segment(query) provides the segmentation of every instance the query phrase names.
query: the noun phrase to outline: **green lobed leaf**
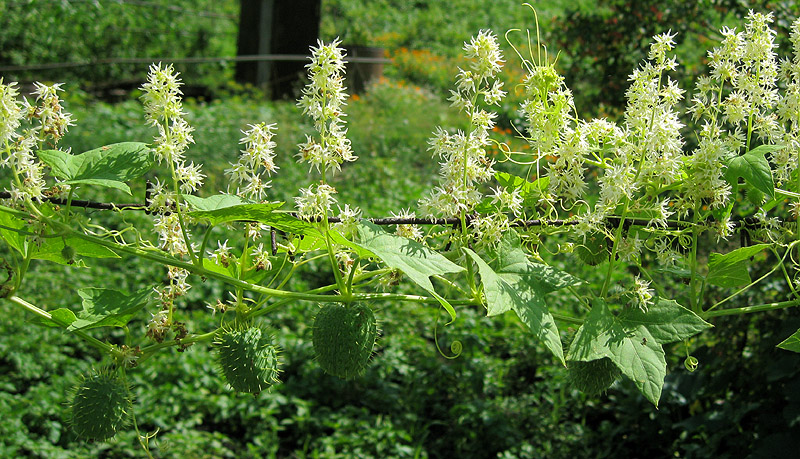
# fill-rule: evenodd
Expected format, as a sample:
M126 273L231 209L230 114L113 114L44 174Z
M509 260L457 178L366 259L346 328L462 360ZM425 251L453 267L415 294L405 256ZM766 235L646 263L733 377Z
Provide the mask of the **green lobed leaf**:
M550 179L546 176L540 178L532 183L521 177L504 172L496 172L494 176L498 183L510 191L519 190L519 194L523 201L523 206L528 207L534 207L541 194L541 190L547 190ZM491 213L496 211L496 206L491 197L487 197L474 209L479 213Z
M58 237L42 239L40 245L34 247L32 258L37 259L50 261L62 264L71 264L71 260L65 259L62 253L65 246L65 242L64 238ZM119 258L119 255L112 250L104 246L82 239L75 237L66 237L66 244L74 249L76 257L103 258Z
M511 191L516 190L520 190L520 194L523 199L528 199L540 195L540 190L547 190L549 183L549 176L542 177L532 183L521 177L504 172L496 172L495 177L498 183Z
M389 267L401 270L408 278L434 296L448 312L453 320L455 318L455 310L445 299L436 293L430 280L430 276L461 272L465 269L453 263L442 255L415 241L394 234L388 233L373 223L362 221L359 225L359 242L354 242L341 238L349 246L363 249L379 258Z
M12 209L2 206L0 206L0 226L5 227L5 228L0 228L0 237L13 248L22 254L25 254L25 235L19 233L10 229L5 229L10 228L22 230L27 225L26 221L19 218L8 212L17 212ZM8 209L8 211L2 210L4 209Z
M650 402L657 407L666 374L665 353L661 345L644 325L636 326L623 322L613 315L604 302L598 298L574 338L567 357L568 360L587 361L597 360L607 357L630 379Z
M561 363L565 364L562 345L557 327L553 318L547 309L544 298L547 291L531 272L529 264L517 264L500 267L498 271L494 270L471 249L463 249L477 264L483 287L488 309L487 316L493 316L513 309L523 323L527 325L537 340L541 342L558 358Z
M45 319L44 317L39 316L35 316L28 321L31 323L51 328L63 328L68 326L74 322L77 318L73 311L66 308L60 308L50 311L48 311L52 318L52 320Z
M573 276L566 272L559 270L548 265L532 262L526 253L522 248L519 236L515 231L511 230L506 232L502 237L495 252L495 268L517 266L525 266L525 275L537 281L542 289L546 293L582 283L582 280Z
M743 155L731 158L727 163L727 167L724 176L734 189L734 192L738 186L738 179L742 178L753 187L771 197L774 197L774 185L771 168L764 154L784 148L784 146L778 145L762 145L749 151Z
M744 247L734 250L726 254L715 253L711 253L709 257L708 268L708 272L706 279L708 283L722 287L737 287L749 284L751 280L748 270L748 259L768 248L770 244L758 244L752 246Z
M198 211L211 211L244 204L252 204L252 202L247 201L236 195L224 194L215 195L205 198L187 194L182 194L181 197L194 209Z
M665 354L661 345L688 338L711 326L693 313L672 300L658 299L646 313L637 309L626 309L617 316L612 313L602 299L596 299L590 312L575 337L567 357L568 360L589 361L608 357L628 377L632 380L647 399L657 407L666 374Z
M259 204L241 204L218 208L211 210L200 210L189 212L190 217L209 221L211 225L216 225L236 221L256 221L288 233L299 234L318 235L319 232L314 225L294 217L287 212L276 210L284 204L281 202Z
M777 345L777 347L786 350L800 353L800 328L795 333Z
M627 308L619 314L618 319L628 326L644 326L660 344L667 344L686 339L714 326L691 311L672 300L658 298L645 312L638 308Z
M131 194L131 190L125 182L139 177L151 169L154 163L153 157L146 143L134 142L123 142L104 146L76 155L61 150L45 150L37 152L38 157L50 167L54 176L64 180L68 184L87 184L115 188Z
M83 299L82 303L83 309L77 313L77 319L71 323L67 330L85 330L102 327L124 327L138 311L146 305L152 292L151 288L144 288L130 295L116 290L92 287L78 290L78 294Z
M344 235L335 230L329 230L328 232L331 242L348 247L360 258L365 259L376 256L372 251L348 240ZM304 241L307 245L308 248L312 248L321 246L320 248L324 250L326 242L324 237L320 235L315 238L319 241L315 244L309 244L314 238L306 237Z

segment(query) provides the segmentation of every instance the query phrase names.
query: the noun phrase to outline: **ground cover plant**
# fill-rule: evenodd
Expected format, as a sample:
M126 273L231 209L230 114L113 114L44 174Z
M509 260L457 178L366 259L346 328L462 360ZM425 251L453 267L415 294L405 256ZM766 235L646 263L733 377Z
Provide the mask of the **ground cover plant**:
M0 66L18 68L2 72L17 81L68 81L73 85L80 83L100 90L106 87L135 86L149 63L125 63L125 59L155 56L165 58L234 56L236 52L236 38L238 15L238 2L184 1L159 0L146 2L114 1L83 1L9 0L0 4ZM214 88L227 85L233 74L233 66L225 62L211 62L177 68L196 82ZM109 65L92 65L99 60L119 60Z
M462 130L436 129L429 145L442 166L438 183L419 200L420 220L408 210L398 209L393 233L360 218L359 211L333 196L348 183L335 180L351 171L355 154L345 129L341 50L336 42L315 47L307 87L298 105L310 119L297 156L316 178L300 191L290 212L267 197L266 183L276 171L274 125L259 122L244 130L242 155L225 169L227 194L206 194L198 190L204 176L198 165L184 157L194 135L184 113L177 77L170 66L153 65L142 95L147 119L158 135L151 144L123 141L76 155L55 148L72 118L63 111L57 87L39 85L32 106L17 100L14 85L4 85L5 162L11 176L0 234L8 244L6 300L35 315L39 325L65 329L99 351L108 366L86 371L72 398L69 417L75 431L102 441L125 421L132 423L131 435L150 453L152 436L140 430L130 380L149 373L151 386L169 371L154 362L167 348L190 352L207 343L230 387L257 395L276 383L281 371L289 386L309 369L281 368L280 343L304 327L313 344L304 357L316 354L321 367L349 379L366 370L382 309L428 305L441 320L428 335L442 359L467 360L482 348L477 336L458 329L459 320L491 327L483 315L522 324L530 332L527 350L547 354L550 363L567 365L569 383L588 392L601 392L620 377L656 406L666 385L667 344L683 341L681 363L690 372L698 366L689 338L710 327L709 319L795 307L796 217L791 213L797 197L794 94L796 54L782 64L783 87L777 88L778 69L768 15L752 13L742 32L723 30L724 42L712 52L712 74L700 81L689 114L706 123L696 149L684 154L676 105L683 93L670 78L672 35L657 35L647 61L633 74L624 121L583 120L576 115L569 93L544 49L524 39L530 54L520 56L527 74L521 85L527 95L521 109L528 149L512 149L497 139L492 111L506 91L495 77L504 61L493 33L482 31L464 46L469 65L459 71L452 102L465 117ZM83 308L41 308L20 296L34 260L57 262L69 270L117 256L168 267L166 280L152 294L152 284L130 280L126 291L89 287L76 291ZM410 418L411 433L390 421L382 434L395 440L397 451L367 450L368 455L411 455L442 442L469 442L470 421L507 429L501 418L483 418L478 404L454 404L446 409L458 416L460 433ZM123 197L145 173L152 177L147 201L138 206L154 214L155 235L150 235L146 217L125 210L107 217L80 209L97 186ZM458 375L440 374L422 387L476 385L493 394L492 378L455 363ZM202 326L188 331L185 297L203 289L211 312ZM785 294L743 307L727 307L768 281ZM516 439L486 447L512 456L536 455L543 447ZM277 416L249 423L275 435L261 438L266 452L279 455ZM577 259L602 269L582 272L564 269L559 258ZM109 419L98 427L83 414L86 406L101 407ZM359 425L327 425L317 417L288 419L353 432ZM151 315L141 334L129 326L146 306ZM399 327L384 330L387 341L415 335ZM282 310L305 310L306 323L285 319ZM736 231L745 236L739 249L724 243ZM342 451L342 444L315 444L316 451ZM713 243L722 248L704 258L700 245ZM297 284L293 274L303 268L314 275ZM390 373L371 376L387 383L404 378ZM96 328L122 329L98 340ZM357 346L353 351L327 353L334 346ZM796 339L788 338L781 346L793 350ZM347 445L351 454L370 445ZM152 175L157 162L167 173Z

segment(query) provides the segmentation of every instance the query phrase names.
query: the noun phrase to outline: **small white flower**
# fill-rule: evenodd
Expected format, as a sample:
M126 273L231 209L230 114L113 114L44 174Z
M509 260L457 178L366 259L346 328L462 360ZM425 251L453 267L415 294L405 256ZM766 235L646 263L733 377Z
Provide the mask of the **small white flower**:
M294 197L300 218L309 220L314 219L321 219L330 212L332 206L337 200L332 196L337 192L334 188L326 184L321 184L299 189L301 196Z
M420 227L414 224L397 224L396 235L418 241L422 241L424 235ZM399 213L391 212L394 217L401 218L413 218L417 215L409 209L402 209Z
M654 290L649 288L650 282L642 279L638 275L634 279L634 286L631 295L631 304L645 312L647 312L649 306L653 304L652 299L654 296Z
M256 270L262 271L271 269L272 266L269 258L270 254L268 250L264 249L262 242L257 247L253 247L251 252L252 258L252 263Z

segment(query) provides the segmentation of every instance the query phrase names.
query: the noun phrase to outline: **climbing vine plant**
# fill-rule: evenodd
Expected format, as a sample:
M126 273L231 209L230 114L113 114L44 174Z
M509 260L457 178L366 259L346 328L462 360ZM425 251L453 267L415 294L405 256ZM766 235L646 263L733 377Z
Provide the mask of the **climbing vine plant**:
M281 358L269 327L271 313L290 303L303 302L314 311L313 342L320 367L344 379L357 378L367 365L378 334L372 300L442 308L456 327L459 308L483 308L488 316L514 313L557 364L567 366L572 383L587 393L601 393L619 378L630 378L649 401L658 405L667 369L664 345L686 341L686 368L694 372L699 362L690 355L687 339L712 327L712 318L800 306L798 259L800 192L800 20L792 26L793 55L778 61L771 15L751 12L741 30L722 28L720 45L708 52L709 73L684 90L669 76L677 67L670 32L654 37L647 60L631 73L624 117L618 122L578 117L571 94L542 45L516 30L505 34L527 76L515 88L505 88L496 77L506 62L493 32L483 30L463 46L469 65L459 70L450 100L470 122L463 132L440 126L432 135L429 150L442 167L437 185L420 199L418 211L400 210L391 218L365 219L358 208L338 201L330 179L357 156L347 139L343 52L337 41L312 47L306 86L298 103L315 127L295 156L309 167L310 184L290 204L269 200L270 176L277 173L274 124L259 122L243 131L241 156L225 172L228 188L216 194L204 191L202 167L184 158L194 139L181 104L181 82L171 66L153 65L142 88L145 119L156 135L150 142L122 142L77 154L57 148L73 121L60 102L59 85L37 85L31 100L20 98L17 84L0 82L0 149L6 182L0 214L0 237L8 247L2 296L6 303L30 311L37 325L61 328L103 351L105 366L85 376L71 396L72 428L85 439L108 439L129 421L139 431L126 375L161 350L208 344L216 349L221 373L232 389L257 395L279 381ZM93 258L138 257L165 267L168 282L127 293L99 286L81 289L82 309L30 303L18 293L34 260L84 267ZM220 324L214 330L187 330L181 321L181 299L198 279L221 282L229 291L210 305ZM508 91L524 91L519 132L531 148L521 153L492 138L497 107ZM131 194L129 184L151 173L146 203L126 206L77 200L83 190L105 186ZM151 213L154 231L121 223L107 228L93 221L83 207ZM784 283L787 297L781 302L730 307L732 300L767 278ZM286 289L290 279L315 259L328 266L335 282L301 291ZM563 271L547 261L573 255L602 273L596 283ZM741 245L737 248L697 256L700 243L727 241L738 233ZM124 327L125 345L95 339L94 328ZM572 298L579 308L562 312L548 305L548 294L555 291ZM135 337L125 325L144 314L150 317L145 334ZM211 239L220 227L240 233L240 245ZM729 293L723 300L708 304L705 293L712 287ZM800 330L779 345L800 352ZM767 262L766 274L752 280L750 266ZM494 170L498 162L513 163L519 175ZM455 341L442 355L456 359L463 345ZM397 284L408 284L416 293L396 293ZM148 455L148 434L138 435ZM486 153L490 146L502 152L497 158ZM513 46L520 36L527 46ZM566 335L567 324L578 330Z

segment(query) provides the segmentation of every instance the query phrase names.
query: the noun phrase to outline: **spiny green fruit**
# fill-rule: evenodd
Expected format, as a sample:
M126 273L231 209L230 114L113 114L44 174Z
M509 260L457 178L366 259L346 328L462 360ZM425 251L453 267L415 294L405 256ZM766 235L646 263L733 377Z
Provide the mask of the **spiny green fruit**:
M71 264L75 262L76 250L75 248L69 245L65 245L61 251L61 255L67 262Z
M594 231L585 235L584 240L582 244L576 244L574 251L583 262L591 266L595 266L608 259L610 251L611 240L601 231Z
M356 304L346 305L334 303L325 306L320 310L315 319L312 339L318 362L326 372L344 379L351 379L362 373L366 367L374 346L377 334L377 323L373 312L370 307L363 304Z
M257 395L265 389L278 382L280 361L278 347L273 344L272 337L264 330L258 327L246 327L234 326L233 328L223 329L215 337L214 345L217 351L217 359L220 369L229 385L236 391L250 393Z
M569 361L568 366L568 381L579 390L589 395L595 395L603 392L610 387L615 380L620 377L621 373L617 367L607 356L601 359L589 361Z
M77 435L88 440L105 440L114 436L118 430L127 422L131 405L128 388L121 378L114 372L110 370L94 371L77 386L71 405L71 427Z

